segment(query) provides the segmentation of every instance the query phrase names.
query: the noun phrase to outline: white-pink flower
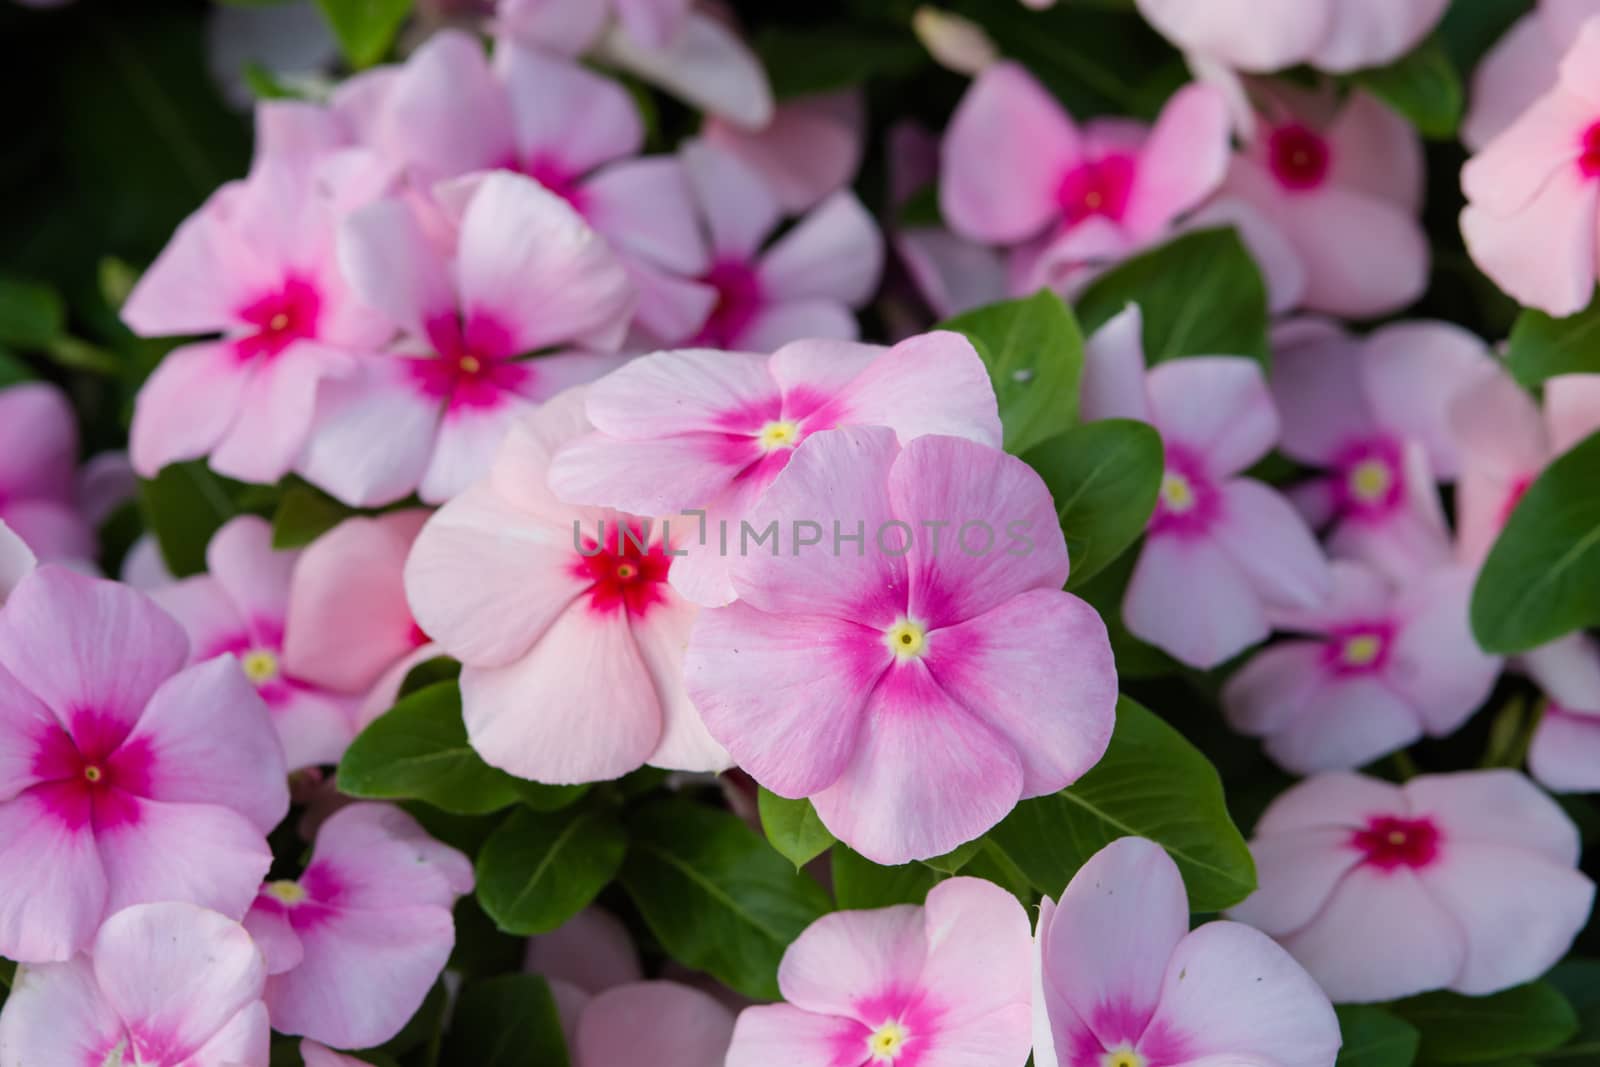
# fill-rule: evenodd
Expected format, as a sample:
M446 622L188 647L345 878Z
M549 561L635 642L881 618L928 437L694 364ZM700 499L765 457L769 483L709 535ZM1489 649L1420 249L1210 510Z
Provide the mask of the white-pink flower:
M0 1067L104 1067L126 1064L142 1067L225 1067L267 1064L270 1030L262 995L265 973L261 954L238 922L195 905L169 902L142 904L116 912L99 928L89 952L65 962L22 967L0 1017Z
M265 954L268 974L265 995L275 1029L341 1048L367 1048L389 1040L410 1019L443 969L455 942L452 908L457 897L473 889L473 871L467 856L432 839L409 815L392 805L361 803L342 808L321 825L309 864L297 879L272 881L263 885L244 923Z
M927 434L899 447L894 433L879 426L819 432L805 442L750 512L749 526L772 534L772 546L730 545L734 603L702 611L691 636L684 667L689 691L710 732L751 776L781 797L809 797L830 832L876 863L897 864L942 854L990 829L1024 798L1057 792L1085 773L1104 753L1113 722L1117 679L1104 624L1087 604L1062 590L1069 572L1066 546L1049 492L1033 469L1003 452L963 438Z
M1421 41L1447 9L1449 0L1305 0L1292 4L1261 4L1246 0L1136 0L1140 12L1157 30L1188 55L1245 71L1270 72L1302 64L1337 73L1391 63Z
M1176 359L1145 370L1139 308L1131 306L1097 330L1087 345L1080 408L1085 421L1120 416L1148 422L1160 430L1165 450L1165 471L1157 504L1121 608L1128 631L1193 667L1212 668L1268 636L1273 610L1315 607L1329 592L1328 565L1309 528L1287 500L1270 487L1240 473L1267 454L1279 438L1280 422L1258 362L1244 357L1213 356Z
M691 508L705 511L701 519L682 518L686 556L673 567L672 585L696 604L723 605L735 597L728 575L731 555L720 546L730 537L738 543L745 514L809 436L823 430L856 425L887 426L904 441L928 432L960 436L998 447L1002 431L989 375L972 345L959 335L940 331L909 339L892 348L838 341L802 341L788 344L771 356L697 349L657 353L637 360L596 383L587 392L586 413L598 430L561 450L551 467L550 486L564 500L651 515L673 515Z
M1275 937L1314 977L1335 1003L1384 1001L1441 988L1479 996L1534 979L1562 957L1588 918L1595 885L1577 869L1579 832L1559 806L1519 773L1491 770L1416 777L1401 786L1354 774L1331 772L1308 779L1278 797L1259 820L1251 844L1260 888L1229 914Z
M1534 10L1518 19L1482 59L1473 72L1469 108L1461 123L1460 138L1472 151L1478 151L1522 116L1537 99L1556 86L1561 56L1577 37L1584 22L1600 13L1600 0L1539 0Z
M189 649L182 627L139 592L48 564L24 577L0 613L0 854L0 954L22 962L65 960L86 946L104 917L127 906L161 900L190 901L237 918L272 859L265 838L288 809L285 762L265 708L232 659L222 658L184 669Z
M786 1003L749 1007L739 1015L726 1067L770 1067L779 1063L834 1067L889 1063L906 1066L967 1063L1019 1067L1029 1058L1031 939L1027 915L1014 896L992 883L959 876L931 888L924 906L902 905L876 910L834 912L814 922L786 949L777 978Z
M1160 846L1143 838L1123 837L1105 846L1077 871L1056 904L1047 895L1040 904L1033 1022L1035 1067L1195 1067L1269 1063L1279 1067L1332 1067L1340 1046L1340 1028L1329 1001L1309 975L1268 936L1237 922L1210 922L1190 931L1188 901L1178 867Z
M37 566L37 559L29 547L4 521L0 519L0 605L2 605L22 578Z
M1574 634L1523 654L1519 659L1522 668L1547 697L1526 755L1528 769L1533 778L1550 790L1562 792L1600 792L1600 646L1588 634Z
M807 211L830 195L848 187L860 166L865 149L866 128L865 95L860 88L794 98L779 105L770 123L755 131L710 115L700 133L707 143L731 155L762 176L783 211L792 215Z
M34 555L45 560L90 561L96 554L95 530L75 502L77 487L78 436L74 413L62 391L44 383L26 383L0 389L0 519L29 546Z
M522 777L556 784L612 779L645 764L692 770L721 770L727 757L707 734L683 689L681 659L696 609L667 582L681 533L641 516L562 503L545 487L552 459L561 448L590 431L582 389L569 391L513 424L487 477L440 509L422 529L406 565L405 584L413 615L425 632L463 663L461 682L463 713L472 745L487 762Z
M367 359L354 374L323 389L313 434L297 468L310 480L352 506L384 505L416 492L425 502L442 503L482 476L510 420L572 384L588 381L618 366L621 358L578 351L526 358L551 346L583 346L614 352L626 330L633 295L626 274L602 240L559 198L525 177L496 171L471 184L454 249L429 238L412 207L399 198L379 201L354 212L343 224L339 244L345 272L359 298L385 314L404 336L383 358Z

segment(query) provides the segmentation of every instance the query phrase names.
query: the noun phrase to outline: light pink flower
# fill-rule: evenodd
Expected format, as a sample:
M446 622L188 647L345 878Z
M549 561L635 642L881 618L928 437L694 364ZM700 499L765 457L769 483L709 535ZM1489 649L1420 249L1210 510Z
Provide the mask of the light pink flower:
M1531 395L1503 373L1490 374L1457 396L1452 406L1450 420L1461 459L1456 495L1456 521L1459 553L1464 563L1475 566L1483 560L1521 497L1549 462L1600 428L1600 375L1560 375L1543 383L1543 411Z
M291 577L299 552L273 550L271 525L257 516L237 516L218 530L207 547L207 573L152 590L150 596L182 623L188 635L192 664L227 656L267 704L290 770L314 765L336 763L356 733L354 698L328 690L287 671L284 665L285 632Z
M551 932L529 938L523 968L586 996L598 994L614 987L643 980L642 966L632 939L623 923L609 912L591 904Z
M1366 318L1388 313L1414 302L1427 286L1430 252L1418 218L1422 196L1423 164L1420 137L1405 120L1367 93L1355 92L1341 102L1328 90L1313 93L1277 83L1256 88L1258 115L1242 151L1233 158L1220 195L1247 203L1296 254L1303 279L1303 307L1344 317ZM1274 257L1260 256L1264 269L1273 270Z
M580 995L568 1045L572 1067L611 1067L615 1065L648 1063L656 1067L706 1067L723 1064L734 1030L734 1012L707 993L673 981L637 981L609 988L592 996Z
M1030 1041L1030 935L1028 919L1017 899L993 883L959 876L931 888L924 906L903 905L876 910L835 912L815 921L786 949L777 978L786 1003L749 1007L739 1015L726 1067L770 1067L775 1064L840 1067L893 1062L898 1067L932 1067L936 1064L979 1063L1018 1067L1027 1060Z
M613 351L622 341L632 297L626 274L603 243L562 200L525 177L497 171L478 182L462 215L458 247L450 255L429 239L412 209L403 200L380 200L346 218L340 237L340 257L356 293L401 328L405 337L383 358L366 360L354 375L324 388L312 437L298 468L308 479L354 507L387 504L415 492L427 503L442 503L484 474L510 420L570 385L592 379L618 366L621 358L576 351L527 359L527 354L556 345L588 345Z
M1293 4L1259 4L1246 0L1210 0L1198 4L1188 0L1135 0L1140 11L1151 24L1181 50L1245 71L1270 72L1302 64L1337 73L1388 64L1405 54L1426 36L1445 11L1449 0L1307 0Z
M1309 975L1279 946L1257 930L1235 922L1209 922L1190 932L1188 899L1177 866L1161 847L1143 838L1123 837L1105 846L1077 871L1056 905L1047 895L1040 904L1033 1023L1036 1067L1142 1067L1147 1064L1199 1067L1203 1065L1272 1063L1276 1067L1332 1067L1340 1046L1340 1030L1330 1002Z
M1334 1002L1385 1001L1443 987L1472 996L1491 993L1538 977L1564 954L1589 915L1595 885L1575 868L1579 852L1578 830L1560 808L1519 773L1494 769L1417 777L1400 786L1353 774L1327 773L1305 780L1276 799L1259 821L1251 844L1260 888L1230 914L1273 936L1314 976Z
M919 436L901 448L888 428L854 427L821 432L808 439L749 514L752 528L777 527L773 547L730 546L735 603L705 610L694 627L684 665L689 691L708 728L750 775L781 797L808 797L833 835L877 863L896 864L942 854L990 829L1022 799L1059 791L1095 764L1109 740L1116 694L1115 672L1104 625L1089 605L1062 590L1069 570L1066 548L1048 489L1023 462L974 441L940 435Z
M1600 646L1587 634L1574 634L1523 654L1520 658L1521 667L1541 687L1547 699L1527 753L1529 773L1546 788L1562 792L1600 792Z
M266 1009L261 1000L265 973L261 955L239 922L192 904L167 902L136 905L113 914L96 933L90 953L65 962L23 967L0 1016L0 1067L103 1067L126 1064L142 1067L228 1067L235 1064L266 1065L270 1035Z
M698 604L721 605L735 597L728 575L729 555L719 547L725 538L740 539L740 520L811 434L845 425L889 426L905 441L928 432L960 436L998 447L1002 431L987 370L969 342L953 333L937 332L907 340L892 348L836 341L799 341L785 346L771 357L700 349L657 353L640 359L590 387L586 412L598 431L561 450L551 468L550 486L562 499L649 515L666 515L697 507L707 512L701 522L683 518L685 538L694 528L696 541L672 570L673 587Z
M1558 70L1563 53L1577 37L1583 22L1600 13L1600 0L1539 0L1536 9L1516 21L1479 63L1473 72L1470 106L1461 124L1460 138L1472 151L1479 151L1522 116L1534 102L1558 85Z
M37 566L37 559L26 543L0 519L0 606L24 577Z
M373 517L352 517L325 533L300 552L290 580L283 641L283 667L287 673L317 687L345 695L359 703L352 723L358 731L392 705L410 668L441 653L414 621L405 597L403 569L411 547L430 511L410 509Z
M189 647L181 627L141 593L47 564L21 580L0 615L0 868L0 955L27 962L67 959L86 946L104 917L130 905L157 900L186 900L235 916L241 915L272 858L264 837L288 811L283 755L265 709L234 663L223 658L183 670Z
M359 803L341 809L320 826L310 862L298 879L273 881L262 886L245 924L265 954L268 973L265 996L275 1030L343 1048L367 1048L389 1040L410 1019L443 969L455 941L452 908L457 897L473 889L472 863L461 853L432 839L410 816L392 805Z
M305 1067L366 1067L368 1061L359 1059L336 1052L316 1042L306 1039L301 1042L299 1048Z
M463 713L472 745L487 762L522 777L555 784L607 780L649 763L678 769L721 770L728 759L706 732L682 688L681 656L696 609L667 583L675 561L664 525L620 512L561 504L545 486L551 461L559 449L589 431L582 390L572 390L513 424L487 477L438 511L421 530L405 569L408 600L419 625L462 664Z
M1018 288L1028 292L1043 283L1063 288L1082 278L1089 266L1119 259L1167 234L1176 218L1195 208L1218 188L1226 168L1229 148L1227 108L1221 95L1209 87L1188 86L1172 96L1152 129L1121 120L1093 122L1081 127L1029 73L1015 63L1000 63L984 71L964 96L949 125L942 147L940 198L943 216L957 234L981 242L1010 245L1039 238L1024 251Z
M226 185L182 225L123 306L122 319L140 336L223 333L221 339L184 345L167 356L139 392L133 419L130 454L136 471L148 478L169 463L207 456L216 471L246 481L275 482L290 470L310 431L318 386L326 379L351 373L358 355L373 352L391 335L389 324L359 304L339 274L334 253L334 207L315 185L309 161L299 159L258 164L247 180Z
M756 170L706 141L692 141L680 150L700 221L709 236L710 265L696 281L716 292L713 308L697 330L674 336L656 336L662 345L691 344L719 348L770 351L800 338L856 339L860 329L851 309L863 306L877 288L883 264L883 242L874 220L851 191L841 190L827 197L768 247L763 247L781 222L783 214L775 193Z
M1557 316L1570 315L1588 306L1594 294L1600 250L1600 18L1587 21L1561 63L1559 81L1463 166L1462 187L1468 202L1461 216L1462 233L1474 262L1498 285L1519 302Z
M1213 356L1175 359L1145 371L1139 308L1131 306L1103 326L1087 343L1080 410L1085 421L1120 416L1149 422L1162 434L1166 465L1160 495L1122 605L1123 619L1130 632L1191 666L1210 669L1267 637L1273 610L1314 607L1328 594L1328 566L1309 528L1287 500L1269 486L1239 474L1268 453L1279 438L1280 422L1258 362L1244 357Z
M1337 560L1332 566L1332 592L1327 602L1311 610L1276 613L1276 627L1304 635L1258 652L1223 688L1223 702L1230 724L1240 732L1266 738L1266 751L1284 768L1298 774L1356 768L1427 735L1448 736L1485 702L1499 674L1500 660L1481 651L1471 633L1467 615L1476 571L1455 566L1418 574L1398 586L1363 564Z
M1462 463L1449 415L1456 398L1495 370L1484 342L1463 329L1444 322L1416 321L1391 324L1359 339L1326 320L1309 319L1290 322L1274 331L1272 391L1282 426L1280 448L1289 458L1327 473L1294 489L1294 497L1315 528L1334 527L1329 546L1336 555L1395 556L1427 564L1448 555L1448 531L1426 511L1411 505L1416 496L1434 493L1433 481L1454 482ZM1407 459L1414 448L1426 463Z
M783 212L796 215L810 209L830 195L847 188L859 169L865 148L866 124L864 91L855 89L794 98L781 104L768 124L755 132L714 116L708 118L700 134L706 142L734 157L762 176Z
M56 387L41 383L26 383L0 389L0 517L42 560L89 561L96 556L96 532L75 503L77 465L79 445L75 417L65 395Z

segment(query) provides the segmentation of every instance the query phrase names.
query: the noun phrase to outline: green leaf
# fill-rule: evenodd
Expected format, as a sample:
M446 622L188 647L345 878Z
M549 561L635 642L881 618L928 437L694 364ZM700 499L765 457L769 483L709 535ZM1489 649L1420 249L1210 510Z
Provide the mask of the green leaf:
M1153 512L1163 475L1163 448L1159 432L1146 423L1124 419L1108 419L1077 426L1029 451L1021 457L1038 472L1051 492L1067 544L1071 566L1068 589L1078 588L1128 548L1142 533Z
M1469 997L1447 992L1430 993L1393 1003L1390 1009L1421 1032L1420 1062L1430 1064L1486 1063L1514 1056L1543 1052L1559 1047L1577 1032L1579 1022L1569 1002L1550 984L1537 981L1485 997Z
M155 478L140 482L140 506L146 526L155 537L166 565L173 575L180 578L202 573L206 568L205 551L212 536L221 526L241 512L232 494L237 486L210 471L201 460L170 465L159 472Z
M292 485L283 492L272 520L272 546L277 549L292 549L306 546L356 512L321 491L307 485Z
M1450 140L1454 138L1462 116L1464 97L1460 75L1446 50L1437 38L1429 38L1410 53L1388 66L1359 71L1350 76L1353 83L1369 91L1415 125L1424 137L1435 140Z
M1181 870L1193 912L1216 912L1243 900L1256 886L1254 865L1245 841L1227 811L1220 776L1206 757L1160 718L1124 696L1118 703L1115 729L1105 756L1082 779L1057 794L1024 801L987 835L1041 891L1057 897L1077 870L1103 846L1129 834L1148 838L1164 846Z
M483 845L476 864L477 895L485 911L503 931L524 936L551 931L590 903L619 871L627 850L627 838L616 811L611 806L593 805L551 813L538 813L520 808L507 817Z
M349 62L358 69L371 66L385 57L413 5L413 0L316 0Z
M340 763L337 782L340 790L350 796L368 799L417 799L454 814L473 815L497 811L518 801L520 793L518 780L486 764L470 746L461 713L460 690L454 682L435 684L404 698L368 726L352 743Z
M473 1067L568 1067L569 1060L559 1014L545 979L532 974L509 974L466 985L455 1010L441 1063L469 1065Z
M756 999L778 1000L776 970L784 951L803 929L828 909L827 895L817 883L798 872L737 817L676 796L637 810L629 823L630 847L622 872L622 884L654 935L673 958L693 969L706 971L737 991Z
M60 295L48 286L0 277L0 344L12 345L20 348L37 350L46 348L59 338L65 329L66 307Z
M1248 355L1268 364L1267 311L1266 291L1258 267L1232 228L1193 232L1129 260L1097 279L1078 301L1078 317L1083 330L1089 336L1132 302L1139 305L1143 319L1143 340L1147 365L1153 366L1168 359L1197 355Z
M954 875L962 871L983 849L985 842L983 838L979 837L964 843L944 854L920 861L925 865L945 875Z
M1570 317L1558 319L1533 309L1524 309L1514 323L1508 343L1506 367L1516 380L1525 387L1533 388L1549 378L1564 374L1600 372L1600 300L1595 300L1588 308Z
M1410 1067L1416 1057L1420 1036L1415 1027L1380 1008L1362 1005L1346 1005L1336 1008L1343 1041L1335 1067Z
M30 367L21 359L13 353L0 346L0 388L33 380L35 375Z
M830 847L836 840L822 823L810 801L806 799L793 800L780 797L761 787L759 792L758 807L763 830L769 843L798 870Z
M1007 451L1018 455L1077 424L1079 381L1083 364L1083 339L1070 308L1053 293L1043 289L1032 296L975 309L947 321L940 327L967 335L985 361L997 397Z
M911 33L851 24L835 24L820 28L788 26L763 31L755 40L755 49L778 100L857 87L867 81L904 76L929 63L928 58Z
M879 908L903 903L922 904L928 891L942 878L939 873L927 865L916 863L894 866L882 866L873 863L840 843L832 849L831 862L835 897L840 908L849 910Z
M1533 482L1515 508L1480 571L1471 604L1472 629L1479 643L1489 652L1509 654L1525 651L1582 628L1600 623L1600 494L1593 490L1600 476L1600 436L1597 432L1557 459Z

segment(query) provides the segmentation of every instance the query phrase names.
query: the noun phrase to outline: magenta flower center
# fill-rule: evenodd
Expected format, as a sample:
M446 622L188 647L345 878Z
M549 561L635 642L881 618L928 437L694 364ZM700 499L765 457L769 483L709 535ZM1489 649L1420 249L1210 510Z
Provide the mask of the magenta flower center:
M316 288L306 280L291 276L284 281L280 289L259 298L239 310L239 317L256 330L235 340L235 350L241 359L250 360L259 356L274 357L294 342L315 336L321 308L321 297Z
M548 190L564 199L581 215L585 212L585 197L579 181L580 177L564 165L552 159L540 157L528 160L519 167L509 167L505 169L518 170L537 181Z
M717 300L710 314L691 344L703 344L723 348L735 348L764 303L760 282L753 267L744 261L724 260L715 264L699 281L716 289Z
M1094 215L1118 221L1126 210L1135 173L1135 164L1131 157L1124 155L1111 155L1099 160L1084 163L1065 174L1057 191L1058 202L1066 223L1073 226Z
M1403 499L1405 486L1400 449L1397 443L1384 439L1355 443L1346 448L1334 462L1336 475L1335 494L1340 513L1373 518L1385 515L1399 507Z
M621 610L633 617L642 617L655 605L665 600L666 591L663 585L667 580L672 560L661 543L650 544L645 527L637 522L624 525L605 524L599 532L606 544L593 537L586 538L574 566L574 573L589 583L586 591L591 612L610 615Z
M1220 506L1219 495L1198 458L1181 446L1169 443L1167 447L1167 461L1154 513L1148 528L1151 534L1172 533L1191 536L1203 534L1217 518Z
M39 738L32 763L32 772L41 780L36 795L54 816L70 827L79 828L91 823L99 829L138 821L138 810L130 797L145 794L149 787L151 754L146 743L125 744L124 728L111 719L80 712L74 718L72 734L58 728Z
M1371 818L1365 828L1354 832L1351 845L1365 854L1364 863L1384 869L1425 867L1436 858L1440 843L1440 833L1429 819L1410 819L1393 816L1376 816Z
M1581 152L1578 161L1582 174L1589 178L1600 178L1600 120L1590 126L1583 136Z
M411 372L419 387L427 395L445 402L450 408L493 408L504 402L508 393L518 392L534 374L530 366L516 360L515 341L510 331L492 316L479 312L468 316L464 325L461 318L453 313L435 316L426 323L427 336L438 358L411 361Z
M1393 643L1394 627L1385 621L1351 625L1334 632L1325 646L1324 656L1329 668L1340 674L1358 674L1371 673L1381 670L1387 662Z
M1326 179L1331 163L1330 149L1325 139L1310 128L1300 124L1292 124L1275 129L1270 135L1268 153L1272 172L1283 185L1293 190L1309 190L1320 186Z

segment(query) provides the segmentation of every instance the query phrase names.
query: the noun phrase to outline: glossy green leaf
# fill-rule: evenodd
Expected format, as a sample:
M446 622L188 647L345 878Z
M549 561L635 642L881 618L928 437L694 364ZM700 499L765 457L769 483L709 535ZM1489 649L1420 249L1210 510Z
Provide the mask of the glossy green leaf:
M1420 1062L1432 1065L1491 1063L1513 1056L1541 1053L1559 1047L1578 1031L1578 1020L1571 1005L1553 985L1537 981L1485 997L1470 997L1448 992L1430 993L1393 1003L1390 1009L1417 1029L1421 1034Z
M272 520L272 544L275 549L291 549L304 547L356 512L321 491L306 485L292 485L283 492Z
M916 863L894 866L884 866L873 863L842 844L833 847L831 858L834 892L839 908L848 910L880 908L903 903L922 904L928 891L942 879L940 873L927 865Z
M1080 425L1039 445L1021 457L1041 475L1051 492L1067 544L1071 566L1068 589L1077 589L1124 551L1142 534L1154 509L1163 473L1163 448L1159 433L1147 423L1123 419L1109 419Z
M1335 1067L1411 1067L1416 1058L1420 1036L1414 1026L1380 1008L1366 1005L1343 1005L1336 1008L1343 1042Z
M967 335L987 365L998 402L1006 450L1018 455L1071 428L1077 422L1078 388L1083 362L1083 338L1071 311L1054 293L1043 290L1029 297L990 305L954 317L939 327Z
M1176 862L1184 878L1193 912L1219 911L1242 900L1256 887L1255 869L1248 847L1228 812L1220 778L1206 757L1160 718L1126 697L1118 702L1116 728L1104 758L1075 784L1056 794L1024 801L987 835L1042 892L1057 898L1074 873L1097 851L1115 839L1133 834L1160 843Z
M1435 140L1450 140L1454 138L1462 116L1464 96L1460 75L1445 48L1436 38L1429 38L1407 55L1386 66L1357 72L1351 77L1354 83L1370 92L1411 122L1424 137Z
M531 974L508 974L465 985L454 1013L440 1063L467 1065L474 1067L567 1067L570 1062L556 1005L545 979Z
M503 931L524 936L552 931L588 904L618 873L627 850L627 837L615 808L608 805L588 805L551 813L539 813L523 808L512 812L486 841L479 854L476 867L476 891L483 908Z
M1600 373L1600 300L1595 300L1583 311L1565 318L1554 318L1538 310L1526 309L1520 313L1512 328L1506 354L1506 367L1520 384L1532 388L1555 376L1577 373Z
M140 483L140 509L149 530L155 537L164 562L174 577L188 577L206 570L205 552L212 535L226 522L241 512L233 494L237 486L216 475L201 460L170 465L159 472L156 477Z
M316 0L348 60L357 69L373 65L385 57L413 5L413 0Z
M1471 604L1471 625L1479 643L1490 652L1510 654L1525 651L1587 626L1600 624L1600 495L1594 488L1600 481L1600 436L1597 432L1557 459L1533 482L1514 509L1479 573Z
M804 928L828 909L827 895L815 881L799 873L736 816L679 798L671 798L636 810L628 825L630 848L622 871L621 882L657 940L670 955L692 969L706 971L737 991L758 999L778 1000L776 970L785 949Z
M810 801L805 799L792 800L778 796L763 788L759 790L758 807L763 830L769 843L798 869L828 849L836 840L822 823Z

